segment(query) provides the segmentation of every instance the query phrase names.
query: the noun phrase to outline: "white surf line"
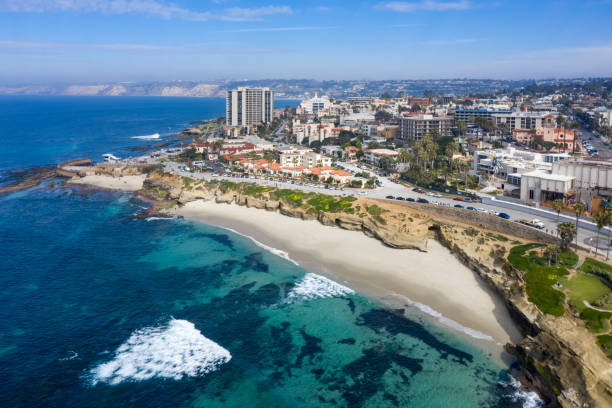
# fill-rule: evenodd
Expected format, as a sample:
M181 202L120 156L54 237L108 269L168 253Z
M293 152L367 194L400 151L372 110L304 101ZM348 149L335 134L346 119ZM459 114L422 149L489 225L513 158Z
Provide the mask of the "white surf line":
M219 227L232 232L239 235L247 238L254 242L258 246L277 256L278 256L291 262L297 266L300 264L294 260L290 258L289 253L285 251L269 246L258 241L254 237L239 232L231 228L227 227Z
M158 133L154 133L156 134L137 136L132 136L131 138L135 139L148 140L155 140L160 139L160 134Z
M457 331L464 333L471 337L478 339L490 341L494 341L493 337L477 330L464 326L457 322L443 315L439 312L427 305L414 301L403 295L393 292L392 291L392 296L401 298L407 305L415 307L425 314L435 318L440 323Z

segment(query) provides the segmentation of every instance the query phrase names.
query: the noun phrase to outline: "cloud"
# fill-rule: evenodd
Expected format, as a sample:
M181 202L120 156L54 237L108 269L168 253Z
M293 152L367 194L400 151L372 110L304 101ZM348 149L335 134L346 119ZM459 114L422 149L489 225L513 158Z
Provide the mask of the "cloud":
M471 9L476 6L469 0L444 1L428 0L421 0L423 1L401 2L389 2L380 4L376 7L382 10L388 10L407 13L419 11L454 11Z
M234 32L238 33L243 32L273 32L296 31L309 31L326 30L338 28L331 26L297 26L295 27L280 27L258 28L249 28L232 30L228 30L225 32Z
M20 41L16 40L0 40L0 52L5 51L16 51L21 54L40 51L50 52L63 51L84 51L93 50L117 52L139 52L143 53L152 52L186 52L191 53L196 51L200 52L219 53L227 54L236 53L264 53L285 52L288 50L275 48L243 47L232 47L229 43L176 45L138 44L140 43L73 43L51 42Z
M197 11L184 8L168 2L155 0L0 0L0 11L37 13L56 12L96 13L105 14L138 14L168 19L180 19L194 21L205 21L213 19L228 21L257 21L268 15L281 14L292 14L292 9L287 6L269 6L254 8L242 8L236 7L212 11Z

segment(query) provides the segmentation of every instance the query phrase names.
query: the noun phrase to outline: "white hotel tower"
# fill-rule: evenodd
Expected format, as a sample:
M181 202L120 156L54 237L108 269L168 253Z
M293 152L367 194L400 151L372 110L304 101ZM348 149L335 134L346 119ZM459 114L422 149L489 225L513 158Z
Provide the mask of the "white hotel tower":
M273 117L274 101L273 92L268 88L254 88L240 87L234 90L227 91L226 104L226 124L229 126L244 126L266 122L271 122Z

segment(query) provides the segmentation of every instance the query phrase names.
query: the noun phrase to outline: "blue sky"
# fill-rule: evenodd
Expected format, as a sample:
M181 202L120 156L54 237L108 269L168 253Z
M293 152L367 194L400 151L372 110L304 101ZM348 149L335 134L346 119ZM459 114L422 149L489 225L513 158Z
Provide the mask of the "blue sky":
M271 0L265 1L211 0L0 0L0 83L94 82L105 81L190 80L281 78L350 79L497 78L507 79L591 76L612 76L612 0L517 0L313 1Z

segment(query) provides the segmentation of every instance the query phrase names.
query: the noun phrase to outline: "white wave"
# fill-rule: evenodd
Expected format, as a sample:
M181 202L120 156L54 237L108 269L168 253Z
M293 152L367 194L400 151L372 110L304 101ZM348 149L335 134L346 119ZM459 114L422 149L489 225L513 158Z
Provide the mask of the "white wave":
M135 136L131 137L134 139L149 140L156 140L160 138L160 134L159 133L155 133L155 134L139 136Z
M455 330L463 333L477 339L493 341L492 337L477 330L464 326L457 322L443 315L439 312L427 305L411 300L405 296L394 293L393 296L399 297L409 305L415 307L424 313L434 318L442 324Z
M160 220L164 220L175 219L172 217L158 217L152 216L145 219L147 222L152 221Z
M290 258L289 253L285 251L269 246L258 241L254 238L248 235L239 232L231 228L225 227L221 227L224 229L232 232L242 236L248 238L258 246L275 255L285 259L289 261L298 266L299 266L298 262Z
M71 350L69 351L68 352L69 356L62 358L60 358L59 361L67 361L77 359L79 356L80 355L76 352Z
M339 297L355 293L352 289L342 285L327 278L313 273L307 273L289 293L285 301L289 303L305 300L311 300L321 298Z
M216 370L231 359L231 355L228 351L211 340L205 337L195 327L190 321L172 319L167 325L155 327L148 327L134 331L126 342L117 349L112 360L101 364L90 370L91 382L94 385L100 382L116 384L126 381L139 381L146 380L156 377L179 380L185 377L197 377Z
M544 402L539 396L536 392L531 391L531 392L521 390L521 385L520 381L509 375L509 382L500 382L499 384L503 387L509 390L510 393L509 396L512 402L521 404L523 408L539 408L544 406Z

